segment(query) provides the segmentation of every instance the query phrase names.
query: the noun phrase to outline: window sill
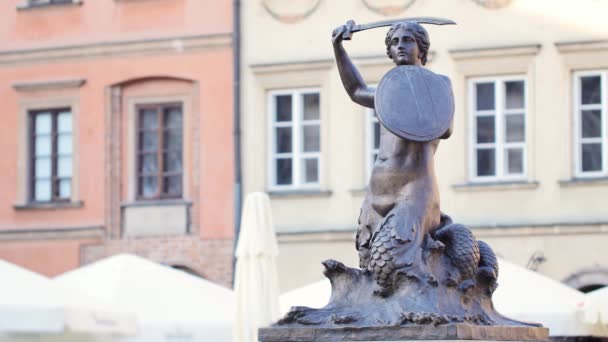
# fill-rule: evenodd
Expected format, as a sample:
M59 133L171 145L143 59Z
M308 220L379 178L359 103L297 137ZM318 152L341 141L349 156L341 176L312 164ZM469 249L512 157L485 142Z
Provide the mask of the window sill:
M82 0L73 0L72 2L60 3L53 3L31 4L25 3L17 6L17 10L21 11L26 10L38 9L45 8L56 7L77 6L81 6L82 4Z
M155 199L153 200L139 200L131 202L121 203L121 207L125 208L130 207L138 207L159 206L163 206L182 205L191 206L192 202L187 200L181 199Z
M608 177L597 177L579 178L575 177L570 179L564 180L558 180L560 187L568 187L589 186L604 185L608 185Z
M56 202L36 203L32 202L32 203L18 204L12 205L15 210L49 210L61 209L80 208L84 206L84 203L81 201L76 201L74 202Z
M278 198L299 197L330 197L334 193L330 190L320 190L316 189L314 190L282 190L266 191L270 197Z
M352 195L365 195L367 193L368 189L368 187L363 187L361 188L357 188L351 189L349 190Z
M539 185L539 181L497 181L493 182L470 182L462 184L456 184L451 187L457 192L484 191L511 190L525 190L536 189Z

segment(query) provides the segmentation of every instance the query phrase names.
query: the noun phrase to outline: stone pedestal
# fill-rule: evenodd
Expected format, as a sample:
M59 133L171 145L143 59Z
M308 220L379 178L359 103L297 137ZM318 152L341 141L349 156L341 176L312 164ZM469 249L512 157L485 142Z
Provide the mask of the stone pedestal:
M278 326L259 329L259 342L302 342L317 341L321 342L346 341L444 341L474 340L479 341L548 341L548 329L540 327L508 326L482 326L463 323L465 324L449 324L436 326L430 325L418 325L383 327L350 327L334 328L312 327L282 327Z

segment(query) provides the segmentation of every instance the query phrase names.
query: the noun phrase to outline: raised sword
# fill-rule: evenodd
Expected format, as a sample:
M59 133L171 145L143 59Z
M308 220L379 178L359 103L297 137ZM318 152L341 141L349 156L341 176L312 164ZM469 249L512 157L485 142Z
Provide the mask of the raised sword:
M392 26L394 24L401 22L415 22L419 24L447 25L453 25L457 24L453 21L448 19L433 17L413 17L409 18L395 19L390 20L382 21L372 23L357 25L353 20L349 20L346 25L346 29L343 33L343 40L351 40L353 32L357 32L375 28L382 27Z

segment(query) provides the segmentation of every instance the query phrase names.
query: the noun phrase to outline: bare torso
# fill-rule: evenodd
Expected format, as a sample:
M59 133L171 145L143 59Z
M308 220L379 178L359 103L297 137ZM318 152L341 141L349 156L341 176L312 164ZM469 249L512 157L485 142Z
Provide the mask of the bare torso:
M369 186L368 200L372 207L379 215L384 217L389 212L398 204L418 207L423 210L417 211L426 216L436 217L439 221L439 198L434 168L434 154L440 140L435 140L427 142L417 142L400 138L381 126L379 154L373 168ZM436 224L432 218L427 224ZM420 221L426 221L422 217Z

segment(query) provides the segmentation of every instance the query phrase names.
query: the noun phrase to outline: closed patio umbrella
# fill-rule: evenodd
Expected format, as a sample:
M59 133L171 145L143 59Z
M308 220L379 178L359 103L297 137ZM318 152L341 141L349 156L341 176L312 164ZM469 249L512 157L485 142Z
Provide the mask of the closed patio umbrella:
M257 342L257 329L268 325L279 318L278 291L278 273L276 263L276 258L278 254L278 248L272 218L269 197L264 193L252 193L246 197L236 251L235 289L236 303L235 342Z

